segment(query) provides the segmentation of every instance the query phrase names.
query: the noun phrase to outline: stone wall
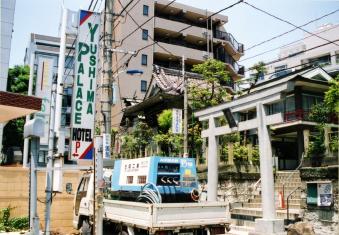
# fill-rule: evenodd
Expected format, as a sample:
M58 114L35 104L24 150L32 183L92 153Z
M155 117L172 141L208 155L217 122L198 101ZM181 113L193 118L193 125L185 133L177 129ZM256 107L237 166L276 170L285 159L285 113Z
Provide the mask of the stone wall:
M339 207L338 205L339 201L338 172L338 166L332 166L330 167L324 167L302 168L300 171L301 178L306 188L306 183L314 181L332 181L333 205L330 207L322 207L312 206L306 205L306 198L303 204L304 204L305 210L303 219L308 222L312 224L315 232L318 235L339 234L339 215L338 211Z
M16 167L0 167L0 209L10 206L14 209L11 210L11 217L15 217L28 216L29 210L29 169L25 169L20 166ZM66 187L66 183L72 183L73 190L72 194L68 194L65 192L56 194L53 198L51 212L51 229L54 230L63 231L67 232L72 230L73 200L80 173L81 172L76 171L66 172L63 175L63 191ZM38 213L40 220L41 229L44 225L45 207L45 192L46 172L38 172Z

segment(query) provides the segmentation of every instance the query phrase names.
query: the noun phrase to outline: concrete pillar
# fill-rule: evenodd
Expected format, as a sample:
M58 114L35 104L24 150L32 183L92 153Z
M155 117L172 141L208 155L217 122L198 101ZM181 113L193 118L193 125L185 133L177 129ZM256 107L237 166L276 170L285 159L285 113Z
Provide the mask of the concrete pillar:
M208 167L208 178L207 176L208 182L208 190L207 197L208 201L217 201L217 191L218 175L218 171L217 150L217 143L216 138L212 132L208 139L208 163L207 161ZM213 130L215 126L213 117L209 117L209 130Z
M228 143L228 165L234 165L234 161L233 148L233 143Z
M259 148L260 156L260 169L261 179L262 199L262 203L263 219L255 219L255 230L256 234L276 234L284 232L284 227L283 220L276 218L274 194L273 164L270 134L267 126L265 122L265 112L264 107L262 103L257 103L256 107L257 111L258 129Z
M306 155L308 151L309 141L310 131L309 129L305 129L303 130L303 134L304 150L304 151Z
M251 165L252 165L252 158L253 152L252 154L253 150L252 144L247 144L248 152L248 160Z
M297 138L298 154L298 161L299 159L298 163L301 160L303 152L304 152L304 143L303 130L299 129L298 131L297 129Z

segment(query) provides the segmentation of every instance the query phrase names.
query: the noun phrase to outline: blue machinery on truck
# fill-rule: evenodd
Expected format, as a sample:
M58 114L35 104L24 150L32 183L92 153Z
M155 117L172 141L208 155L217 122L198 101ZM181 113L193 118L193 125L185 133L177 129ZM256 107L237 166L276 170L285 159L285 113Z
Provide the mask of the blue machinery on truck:
M199 198L195 159L191 158L185 158L165 157L153 156L150 157L126 160L116 160L115 163L111 183L111 197L114 199L132 201L137 201L151 203L155 203L168 202L172 203L183 202L191 202L198 201Z

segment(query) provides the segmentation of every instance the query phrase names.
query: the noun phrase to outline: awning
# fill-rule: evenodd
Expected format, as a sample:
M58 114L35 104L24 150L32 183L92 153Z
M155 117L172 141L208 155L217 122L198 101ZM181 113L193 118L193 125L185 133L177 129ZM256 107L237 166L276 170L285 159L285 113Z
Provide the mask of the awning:
M3 123L8 121L14 119L24 116L37 112L41 110L41 107L42 99L36 97L23 95L19 94L1 91L0 92L0 123Z

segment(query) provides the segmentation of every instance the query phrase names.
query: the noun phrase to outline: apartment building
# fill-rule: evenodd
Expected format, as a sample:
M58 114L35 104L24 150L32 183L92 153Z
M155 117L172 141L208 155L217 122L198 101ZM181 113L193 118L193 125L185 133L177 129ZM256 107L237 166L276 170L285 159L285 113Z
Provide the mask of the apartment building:
M339 24L334 25L332 24L327 24L320 27L311 34L305 32L304 38L300 41L285 47L281 48L278 57L278 59L288 58L278 62L274 63L267 66L267 74L264 79L277 78L284 75L304 67L311 65L320 66L333 77L339 74L339 36ZM328 42L333 40L333 43Z
M167 68L181 70L181 57L185 56L185 70L190 71L194 65L204 62L207 58L214 58L223 61L232 79L236 80L243 77L244 73L244 67L240 66L237 62L244 52L244 46L235 39L230 33L226 31L224 26L228 21L228 17L220 14L215 15L209 19L211 12L175 2L164 0L152 1L154 0L142 0L134 5L132 4L127 7L127 12L123 12L121 17L116 17L113 24L113 47L125 51L136 51L138 52L129 62L127 67L124 66L130 56L123 53L113 53L113 76L115 79L113 90L112 123L112 127L119 127L125 105L124 100L131 99L140 100L144 98L152 76L154 65L156 65ZM129 2L128 0L121 0L121 5L117 2L113 8L118 15ZM123 72L126 68L131 69L138 69L143 71L142 75L131 76ZM142 26L139 30L137 24ZM232 82L229 86L233 86Z
M1 30L0 37L0 91L6 91L7 87L7 83L8 71L10 55L12 35L13 31L14 19L15 6L16 2L15 0L0 0L0 26ZM0 155L2 151L2 145L3 129L4 125L0 123Z
M44 109L49 110L50 101L49 100L50 94L42 93L46 90L50 92L52 80L57 80L58 63L60 44L60 38L56 37L37 34L32 33L25 53L24 63L30 66L32 59L34 64L34 72L35 86L33 87L32 94L37 96L43 99L43 104L44 108L38 113L34 115L38 115L44 119L46 123L44 132L45 136L40 139L40 143L39 164L45 164L48 151L48 137L49 113L48 111L44 112ZM64 73L64 86L62 110L61 127L65 129L66 136L65 143L65 148L67 153L69 147L70 127L72 93L72 89L74 70L74 49L73 44L74 38L67 38L66 43L65 68Z

